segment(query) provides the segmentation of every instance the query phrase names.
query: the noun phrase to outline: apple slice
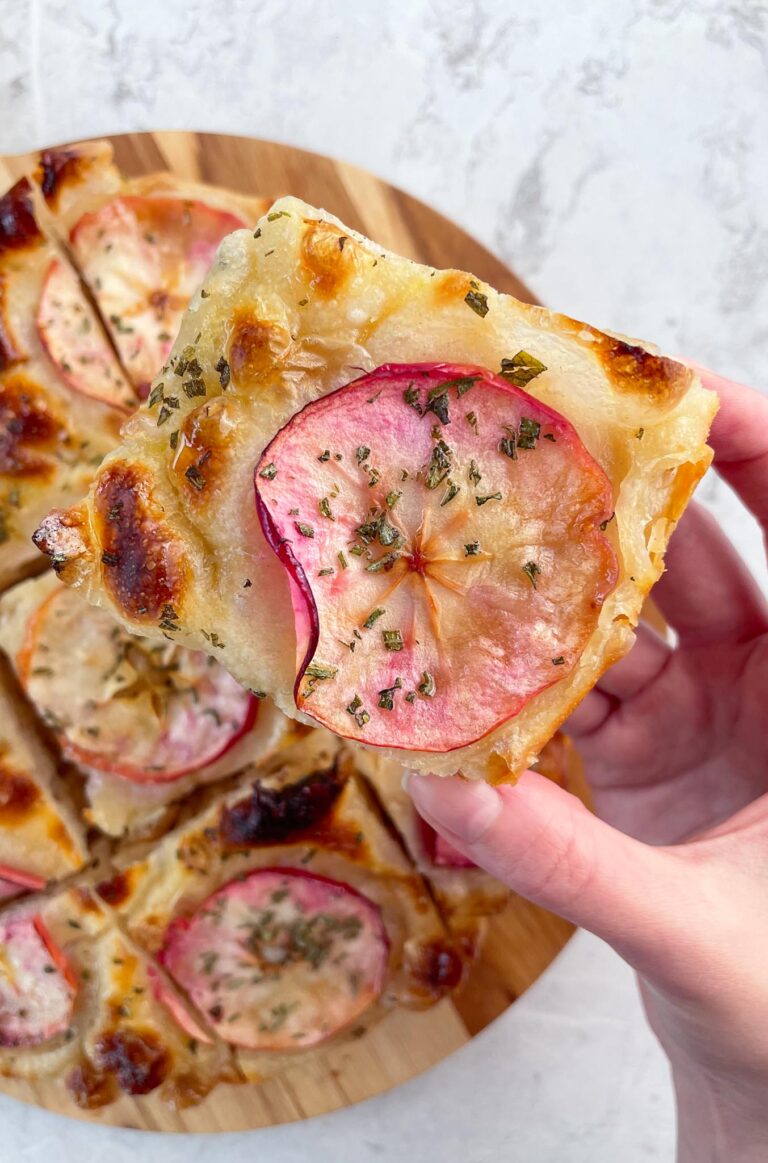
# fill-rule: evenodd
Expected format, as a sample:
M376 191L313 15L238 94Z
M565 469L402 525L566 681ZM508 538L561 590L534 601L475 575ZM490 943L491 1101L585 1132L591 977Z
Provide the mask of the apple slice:
M247 222L232 213L198 201L172 197L120 196L81 217L71 230L71 243L82 273L93 294L134 387L145 398L152 379L166 360L188 302L206 275L221 239Z
M294 693L297 708L343 737L391 748L444 752L473 743L517 714L538 693L569 674L576 665L618 576L615 554L603 531L613 512L611 484L566 419L508 381L481 368L447 364L387 365L310 404L294 416L265 450L255 471L257 509L266 537L289 573L296 626L298 675ZM511 372L532 358L521 353Z
M75 271L57 259L51 262L45 277L37 314L37 328L44 347L64 380L72 389L117 408L128 411L138 406L140 400L125 377L96 315L81 287Z
M0 924L0 1045L7 1047L37 1045L48 1041L65 1031L71 1022L76 991L76 983L63 954L50 938L39 917L29 912L23 911L4 915Z
M17 669L26 691L45 721L56 731L66 755L86 768L118 775L137 782L167 782L207 766L223 755L254 725L259 702L208 655L168 643L152 642L124 631L107 612L86 606L76 592L60 587L41 603L27 623L24 644L17 657Z
M0 864L0 901L11 899L31 891L37 891L45 887L47 881L38 875L20 870L4 864Z
M225 1041L254 1050L292 1050L317 1045L356 1020L382 993L388 960L388 940L378 906L346 884L289 868L268 868L231 882L212 895L191 917L180 918L169 925L159 961Z

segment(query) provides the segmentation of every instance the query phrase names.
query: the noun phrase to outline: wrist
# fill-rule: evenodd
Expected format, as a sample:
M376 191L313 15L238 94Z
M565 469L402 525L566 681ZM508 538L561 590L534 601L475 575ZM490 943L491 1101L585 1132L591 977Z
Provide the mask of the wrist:
M756 1091L751 1083L740 1085L738 1078L719 1077L686 1065L673 1067L677 1112L677 1163L730 1163L737 1160L741 1163L763 1163L768 1157L768 1109L765 1102L765 1086Z

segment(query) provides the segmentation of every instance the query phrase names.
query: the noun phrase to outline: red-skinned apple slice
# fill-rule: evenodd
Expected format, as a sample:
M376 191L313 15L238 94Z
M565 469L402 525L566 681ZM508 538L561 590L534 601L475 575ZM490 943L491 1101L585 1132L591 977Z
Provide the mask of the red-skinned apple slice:
M121 196L84 215L71 230L71 243L81 269L106 322L131 381L142 396L169 354L183 312L208 271L222 237L247 224L235 215L202 202L172 197Z
M37 891L45 887L47 881L35 874L16 869L0 863L0 901L10 899L30 891Z
M28 694L47 723L58 733L64 753L80 765L140 782L167 782L211 764L227 751L254 725L259 701L235 681L215 660L200 652L136 637L119 628L109 614L86 606L75 592L62 587L43 601L27 623L24 644L17 658L18 673Z
M87 299L73 270L57 259L48 267L38 308L37 321L38 332L49 356L65 381L72 389L117 408L128 411L138 406L139 399L123 373L93 309Z
M158 959L223 1039L245 1048L271 1051L300 1049L318 1044L355 1021L381 995L390 948L378 906L347 885L290 868L270 868L254 872L243 879L230 882L210 897L193 915L171 923Z
M76 984L63 954L53 942L39 918L29 911L6 914L0 925L0 1046L35 1046L50 1040L68 1029L73 1012Z
M287 570L292 591L298 650L297 707L341 736L385 747L444 752L469 745L516 715L532 697L568 674L575 667L617 577L616 556L601 527L610 520L613 506L610 483L566 419L505 379L478 367L444 364L387 365L308 405L281 430L264 452L255 472L257 508L265 535Z

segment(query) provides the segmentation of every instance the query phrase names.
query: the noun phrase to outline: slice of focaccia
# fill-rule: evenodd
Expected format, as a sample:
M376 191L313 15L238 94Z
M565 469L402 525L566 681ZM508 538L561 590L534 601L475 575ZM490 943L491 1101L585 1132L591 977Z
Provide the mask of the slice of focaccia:
M172 355L158 375L146 406L125 426L121 448L104 463L86 501L43 522L36 539L66 581L118 615L131 630L157 638L166 628L180 643L213 652L243 684L272 694L281 708L420 770L502 780L516 777L607 667L629 649L644 596L659 576L669 535L711 457L705 438L717 403L691 370L629 342L499 293L462 272L432 270L389 254L324 213L293 199L282 199L252 232L231 235L185 317Z
M263 759L280 745L290 723L268 699L260 700L240 686L213 658L200 652L193 653L166 640L157 644L130 634L105 611L89 606L79 594L64 587L52 572L16 585L0 598L0 647L6 652L27 695L48 728L55 733L65 758L87 776L87 821L110 835L155 833L172 822L168 809L196 786L221 779Z
M125 179L112 161L112 146L104 140L42 151L34 177L55 227L66 243L102 317L132 385L142 396L170 351L183 311L207 272L221 239L232 231L256 222L269 204L264 200L161 173Z
M59 880L79 870L89 859L82 827L59 779L53 757L38 737L32 714L19 695L5 665L0 660L0 901L46 886L49 881Z
M103 454L116 445L120 422L128 407L138 402L125 378L95 314L65 258L41 226L35 211L32 184L23 178L0 198L0 589L36 565L31 536L41 517L54 504L68 503L86 489ZM66 331L76 338L76 345L54 363L47 335L50 309L57 312Z
M339 757L333 736L316 730L161 841L146 857L124 868L98 890L137 942L155 956L220 1037L234 1046L239 1067L250 1080L266 1077L330 1040L361 1031L395 1005L425 1007L459 984L463 967L422 880L379 819L354 772Z
M57 1076L76 1105L90 1110L108 1104L121 1094L140 1096L157 1090L170 1104L183 1108L200 1100L220 1081L239 1081L229 1050L210 1033L197 1025L184 1002L162 971L116 927L109 913L87 889L74 887L49 898L31 899L4 911L0 917L0 1074L33 1080Z

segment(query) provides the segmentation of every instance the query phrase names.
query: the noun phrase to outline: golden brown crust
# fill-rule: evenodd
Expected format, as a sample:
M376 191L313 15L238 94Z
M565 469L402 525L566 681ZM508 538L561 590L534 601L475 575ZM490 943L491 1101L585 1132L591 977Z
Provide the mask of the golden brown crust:
M103 584L115 602L138 622L160 622L164 616L173 619L166 607L174 608L182 603L186 586L187 570L186 555L180 539L172 535L165 520L162 506L153 495L151 476L136 466L113 461L99 478L94 498L94 524L101 550Z

